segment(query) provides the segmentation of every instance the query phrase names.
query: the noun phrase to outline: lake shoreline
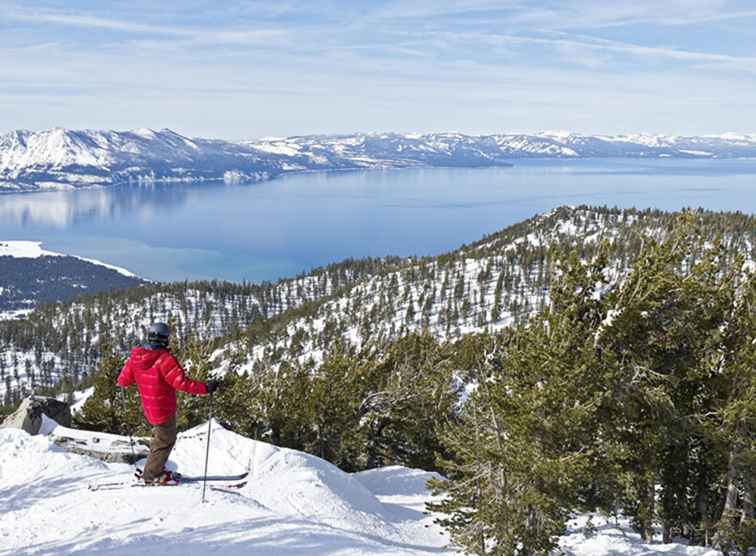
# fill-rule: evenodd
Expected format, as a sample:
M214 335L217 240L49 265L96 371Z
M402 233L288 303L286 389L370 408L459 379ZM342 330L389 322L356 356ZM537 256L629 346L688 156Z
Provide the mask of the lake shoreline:
M9 240L34 238L56 251L109 262L154 281L216 279L240 282L271 281L349 258L436 255L557 206L586 204L594 206L647 207L670 211L693 205L713 210L756 212L756 160L725 160L530 159L511 167L438 168L433 167L293 172L270 180L248 184L201 183L140 186L119 185L75 190L38 192L34 195L0 195L0 236Z

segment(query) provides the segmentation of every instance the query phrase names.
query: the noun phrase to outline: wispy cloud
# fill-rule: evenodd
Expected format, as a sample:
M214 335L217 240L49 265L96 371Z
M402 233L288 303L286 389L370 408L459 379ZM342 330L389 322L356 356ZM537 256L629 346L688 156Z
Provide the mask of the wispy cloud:
M661 2L657 0L635 0L631 2L598 0L564 0L552 1L526 0L396 0L368 12L366 16L372 19L403 19L410 18L428 20L451 16L470 17L485 16L489 22L512 25L530 25L540 28L606 27L652 23L667 26L680 26L756 17L756 10L751 2L735 2L731 0L676 0Z
M137 0L100 6L88 0L31 0L25 3L0 0L0 73L5 126L30 128L63 125L78 127L176 127L190 134L241 137L295 133L387 129L490 131L504 129L573 128L579 131L625 131L635 129L693 133L728 128L750 133L756 128L756 108L753 94L756 72L756 40L749 24L756 13L751 0L636 0L627 3L602 0L379 0L365 4L346 0L232 0L221 7L210 0L192 0L190 10L180 0Z
M655 0L635 0L631 2L608 2L600 0L565 0L551 7L543 7L531 3L519 10L512 16L511 21L518 24L527 24L549 28L606 27L645 24L653 24L665 26L684 26L712 22L756 17L756 10L731 7L732 3L721 0L680 0L668 2L659 2Z
M195 28L136 23L129 21L108 18L82 13L72 13L12 7L3 11L0 18L39 24L48 24L89 29L101 29L136 34L165 36L186 39L198 42L213 42L225 44L263 44L286 37L289 33L284 29L235 29Z
M741 71L756 72L756 57L740 56L689 50L658 46L648 46L584 35L573 34L557 31L543 31L538 35L521 35L485 32L431 32L455 44L469 44L473 42L490 45L529 45L549 47L564 53L582 53L584 57L589 52L594 58L594 62L585 64L589 66L599 66L598 59L608 60L606 54L611 53L647 59L669 60L693 63L704 63L714 65L721 64L728 69L736 68Z

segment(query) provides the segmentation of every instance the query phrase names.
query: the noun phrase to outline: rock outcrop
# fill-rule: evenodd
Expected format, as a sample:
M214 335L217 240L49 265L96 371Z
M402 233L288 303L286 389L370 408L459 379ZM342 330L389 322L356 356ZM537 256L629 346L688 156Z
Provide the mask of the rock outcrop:
M69 404L56 399L40 396L30 396L22 401L19 407L0 424L0 428L18 428L23 430L32 435L39 434L43 423L43 414L59 424L70 428L71 423L71 414Z

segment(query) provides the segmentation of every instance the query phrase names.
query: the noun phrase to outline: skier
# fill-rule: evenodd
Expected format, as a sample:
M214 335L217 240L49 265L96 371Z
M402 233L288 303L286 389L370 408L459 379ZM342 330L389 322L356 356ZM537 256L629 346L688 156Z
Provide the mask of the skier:
M212 394L220 385L220 381L212 379L205 383L193 380L185 376L184 371L179 363L169 350L170 330L166 324L158 322L150 326L145 344L133 349L117 380L117 384L124 389L135 383L139 392L145 417L153 427L153 431L149 454L143 470L142 480L150 484L167 484L175 481L173 474L164 467L175 444L177 435L176 420L176 389L195 395L203 395Z

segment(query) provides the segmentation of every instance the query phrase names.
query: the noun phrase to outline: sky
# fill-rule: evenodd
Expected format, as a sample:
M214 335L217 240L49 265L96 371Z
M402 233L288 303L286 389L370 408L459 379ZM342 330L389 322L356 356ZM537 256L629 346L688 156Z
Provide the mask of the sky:
M22 2L0 2L0 130L61 128L169 128L186 135L238 139L321 133L380 131L458 131L468 133L521 132L561 129L584 133L663 133L667 134L756 133L756 0L404 0L398 1L176 0L34 0Z

